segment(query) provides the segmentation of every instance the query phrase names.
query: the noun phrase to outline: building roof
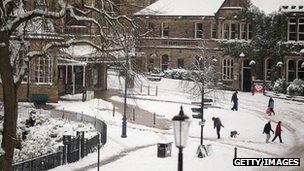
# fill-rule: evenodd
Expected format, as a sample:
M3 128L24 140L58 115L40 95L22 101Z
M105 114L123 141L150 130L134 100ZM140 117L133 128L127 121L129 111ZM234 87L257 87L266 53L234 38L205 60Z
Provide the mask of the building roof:
M134 14L137 15L145 15L166 16L213 16L219 9L225 0L159 0L154 3L140 11ZM251 0L252 3L262 11L263 11L267 14L280 10L284 6L297 6L297 9L304 4L304 0Z
M154 3L140 11L134 14L137 15L149 15L168 16L214 16L214 13L217 12L220 7L224 1L225 0L159 0Z
M279 10L284 6L291 8L291 6L297 6L297 10L298 8L298 6L303 6L304 4L304 0L251 0L252 3L261 10L265 12L267 14L277 11L281 11ZM285 10L285 12L289 12L287 11ZM302 12L304 12L303 9Z

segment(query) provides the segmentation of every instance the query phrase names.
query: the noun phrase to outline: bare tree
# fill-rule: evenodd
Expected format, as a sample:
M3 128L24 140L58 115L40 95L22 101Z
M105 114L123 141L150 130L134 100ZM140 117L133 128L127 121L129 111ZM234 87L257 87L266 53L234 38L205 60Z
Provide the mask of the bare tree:
M114 25L123 21L128 21L132 27L132 20L125 16L121 15L117 15L113 12L114 4L109 0L100 0L95 2L90 5L84 5L80 8L71 5L62 0L58 0L53 11L46 8L44 9L27 9L26 4L32 2L33 0L26 1L22 0L0 0L0 73L2 81L4 108L3 138L1 146L6 154L0 157L0 170L12 170L12 162L16 138L16 127L18 115L18 108L17 91L25 74L27 73L28 67L27 63L34 58L44 57L52 49L58 47L67 47L78 44L88 44L102 51L112 42L112 38L108 36L110 31L109 28ZM56 21L62 20L65 16L69 16L79 21L88 22L96 26L98 37L100 41L78 40L72 38L62 42L50 42L46 44L38 51L31 51L29 48L29 42L26 38L25 28L27 22L37 17L49 18Z

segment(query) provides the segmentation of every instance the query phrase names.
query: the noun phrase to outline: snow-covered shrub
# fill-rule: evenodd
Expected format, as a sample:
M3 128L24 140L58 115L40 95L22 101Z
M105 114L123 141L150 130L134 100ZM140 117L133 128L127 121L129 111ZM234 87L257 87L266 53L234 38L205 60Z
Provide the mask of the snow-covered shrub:
M290 83L290 84L287 88L287 93L288 95L292 95L299 96L304 95L303 92L304 94L304 81L299 79L295 79L294 81Z
M169 70L165 70L164 73L164 77L168 78L179 79L184 79L186 76L188 72L187 70L183 69L167 69Z
M282 93L286 94L286 90L288 86L288 84L286 80L284 79L279 78L279 79L276 80L273 87L273 91L276 93Z
M269 91L272 91L273 89L274 84L270 82L265 84L265 89Z

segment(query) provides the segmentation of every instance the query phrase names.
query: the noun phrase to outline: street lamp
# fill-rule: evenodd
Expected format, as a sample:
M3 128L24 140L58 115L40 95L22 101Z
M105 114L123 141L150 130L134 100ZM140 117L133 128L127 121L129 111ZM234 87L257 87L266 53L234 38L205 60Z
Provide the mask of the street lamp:
M183 154L182 150L186 147L188 135L190 123L189 118L188 116L184 114L183 107L181 106L179 114L173 117L172 121L173 121L174 132L175 140L175 144L178 149L179 149L178 160L178 171L182 171L183 169Z

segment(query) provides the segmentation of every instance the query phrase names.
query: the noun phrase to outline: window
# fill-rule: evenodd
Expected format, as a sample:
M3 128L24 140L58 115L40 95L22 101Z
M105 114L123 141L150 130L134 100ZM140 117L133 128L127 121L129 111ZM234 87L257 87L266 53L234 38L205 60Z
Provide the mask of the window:
M294 18L290 18L289 21L289 39L287 40L291 40L296 41L297 39L297 26L296 19Z
M170 59L168 55L166 54L162 56L162 71L164 71L168 69L170 64Z
M287 64L288 66L288 71L287 69L288 74L287 72L288 76L288 81L293 81L296 77L296 65L295 61L291 60L289 60Z
M229 24L224 23L223 27L224 27L223 39L229 39L229 33L230 29Z
M179 68L183 68L184 66L184 59L183 58L179 58L177 62L177 67Z
M231 23L231 39L236 39L237 37L238 29L237 28L237 24L233 23L232 25Z
M300 18L299 21L299 41L304 41L304 18Z
M252 24L248 24L247 27L248 31L248 35L247 36L248 40L252 39Z
M38 83L44 83L48 84L52 83L52 61L50 56L45 56L43 57L42 57L35 59L35 65L36 63L35 70L35 82Z
M196 23L195 26L195 38L203 38L203 24L201 23Z
M301 66L304 61L304 60L299 60L298 63L298 71L297 69L298 73L298 79L300 79L304 80L304 68L301 67Z
M154 23L150 22L148 24L148 30L152 30L152 32L155 28L154 27Z
M162 30L161 28L162 32L161 31L162 35L160 36L165 37L169 37L169 24L167 23L162 23Z
M211 38L215 39L218 37L216 36L217 34L216 24L214 22L211 26Z
M247 24L243 23L241 24L240 25L240 39L241 39L245 40L246 38L246 28L247 30L246 25Z
M229 58L223 60L222 75L222 79L225 80L232 80L233 76L233 59Z
M271 79L271 75L273 63L271 59L267 58L265 62L265 79L266 81L270 81Z

